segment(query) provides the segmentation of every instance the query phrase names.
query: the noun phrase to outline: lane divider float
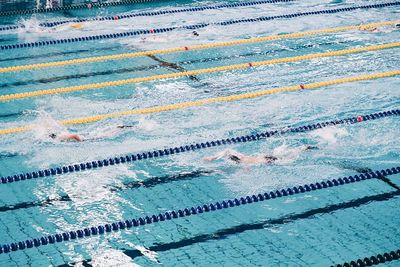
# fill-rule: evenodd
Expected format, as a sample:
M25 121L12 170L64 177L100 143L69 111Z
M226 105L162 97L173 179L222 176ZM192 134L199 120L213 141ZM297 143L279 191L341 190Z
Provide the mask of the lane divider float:
M39 26L44 27L52 27L68 23L80 23L90 21L112 21L130 18L139 17L150 17L168 14L173 14L193 12L198 12L208 10L217 10L227 8L244 7L260 5L264 4L277 3L283 3L292 2L295 0L262 0L258 1L250 1L224 4L216 5L209 5L193 7L174 9L154 11L119 15L105 16L89 17L91 18L69 19L60 21L46 22L39 23ZM25 25L8 25L6 26L0 27L0 31L19 29L20 28L25 28Z
M353 82L384 78L400 75L400 70L355 76L325 81L313 83L296 85L292 86L257 91L219 97L203 99L198 100L159 106L150 107L141 109L137 109L108 113L85 117L70 119L59 121L59 123L67 126L72 125L86 124L108 119L134 115L164 112L169 111L216 103L236 101L261 97L272 94L309 89L313 89L335 85ZM16 127L14 128L0 129L0 135L20 133L31 130L35 125L25 125L27 126Z
M382 263L385 263L400 259L400 249L396 251L392 250L394 251L387 252L374 256L366 257L363 259L359 259L348 262L341 264L333 265L330 267L358 267L371 266L378 265Z
M24 173L1 177L0 180L1 184L6 184L16 182L26 181L38 178L47 177L88 170L132 162L155 158L192 151L196 151L212 147L229 145L234 144L262 140L276 136L291 133L300 133L309 132L314 130L338 125L353 124L390 117L399 116L400 114L400 110L398 109L373 113L372 114L362 115L318 123L303 125L305 126L293 127L289 126L279 129L236 137L227 138L197 143L188 144L177 147L172 147L123 156L117 156L109 159L97 160L55 167L32 172Z
M103 224L97 226L87 227L82 229L56 233L22 241L13 242L8 244L0 245L0 253L9 253L15 251L28 249L46 245L64 242L68 242L92 236L103 235L132 228L133 227L139 227L148 224L159 223L190 216L200 215L204 213L217 211L226 209L270 200L290 196L308 193L313 191L342 186L349 184L365 181L373 179L378 179L383 176L394 175L400 173L400 166L396 166L391 168L368 172L368 173L325 180L318 182L291 187L273 191L245 196L227 200L219 201L172 211L167 211L162 213L145 216L133 219L129 219Z
M24 48L29 48L62 44L66 44L78 42L92 41L96 41L100 40L122 38L140 35L157 34L169 32L179 29L190 30L200 29L209 26L225 26L243 23L256 23L264 21L268 21L278 19L286 19L306 16L326 14L332 14L357 10L364 9L391 7L400 5L400 2L390 2L388 3L374 4L331 9L320 10L287 14L270 16L265 16L254 18L246 18L219 22L207 23L202 23L189 25L175 26L152 29L144 29L125 32L121 32L105 34L95 35L57 39L24 43L9 44L5 45L0 45L0 50L10 50Z
M82 4L70 5L66 5L57 7L47 8L40 8L28 10L16 10L6 11L0 12L0 16L6 16L23 15L39 13L50 12L64 11L68 10L87 9L100 8L114 6L131 4L140 3L153 2L157 0L120 0L122 1L114 2L96 2L98 3L93 2Z
M277 35L269 36L265 36L246 39L241 39L232 41L216 42L208 44L204 44L189 46L162 49L146 51L108 55L102 56L81 58L68 60L57 61L24 65L5 67L0 68L0 73L20 71L56 67L89 63L113 60L118 60L139 57L154 55L173 53L215 48L263 42L278 40L289 39L322 34L327 34L346 31L368 29L384 26L400 24L400 20L388 21L366 24L341 27L317 30Z
M164 74L144 77L134 78L87 84L65 87L50 89L25 92L12 94L0 95L0 102L41 96L82 91L87 90L96 89L145 82L168 79L173 79L177 78L217 72L238 70L241 69L277 64L302 61L313 59L347 55L357 53L396 48L400 47L400 42L396 42L392 43L388 43L384 44L367 46L355 48L303 55L298 56L274 59L269 60L246 63L210 68Z

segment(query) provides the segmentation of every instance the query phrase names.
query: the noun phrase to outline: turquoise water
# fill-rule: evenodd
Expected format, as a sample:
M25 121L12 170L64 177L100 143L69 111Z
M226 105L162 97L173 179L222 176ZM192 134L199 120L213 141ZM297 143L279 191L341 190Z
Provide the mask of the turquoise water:
M0 136L0 177L78 162L89 161L191 143L242 135L291 125L295 126L398 108L400 103L399 81L398 77L343 84L318 89L281 93L254 99L208 105L148 115L122 117L90 124L68 127L70 131L91 137L104 137L80 143L54 141L48 138L48 131L58 131L55 121L125 110L135 109L346 77L398 69L400 52L396 48L378 51L202 75L194 77L165 80L12 101L0 104L0 130L34 123L34 131ZM306 133L278 136L265 140L228 147L247 154L271 154L286 158L273 165L243 166L224 161L206 162L202 158L216 153L225 148L215 148L144 161L0 186L0 245L56 233L203 204L236 197L355 174L358 168L382 169L399 165L399 122L397 116L358 124L337 126ZM368 181L254 204L130 229L111 234L51 245L0 255L0 266L92 265L97 266L145 266L162 264L166 266L325 266L374 255L399 248L399 191L380 180ZM0 67L191 45L203 43L394 20L399 18L399 8L393 7L256 23L207 27L198 31L200 37L194 37L189 30L179 30L154 36L138 37L6 51L0 51ZM50 29L37 28L37 23L79 16L89 16L88 11L70 11L66 14L43 14L22 18L1 18L2 24L23 22L28 28L1 33L0 45L148 28L290 13L365 3L365 1L309 1L305 2L295 2L122 20L103 23L87 21L80 30L65 25ZM174 63L187 70L192 70L385 43L398 42L400 35L399 28L385 27L376 32L355 31L246 45L159 55L158 60ZM0 87L1 95L175 72L179 71L148 57L138 58L1 74ZM117 14L131 10L152 10L217 3L210 1L193 1L188 4L155 3L99 10L98 15ZM320 149L299 153L292 150L304 144L316 145ZM109 131L122 124L135 126L107 137ZM392 182L400 186L399 175L389 176ZM393 262L385 266L398 266Z

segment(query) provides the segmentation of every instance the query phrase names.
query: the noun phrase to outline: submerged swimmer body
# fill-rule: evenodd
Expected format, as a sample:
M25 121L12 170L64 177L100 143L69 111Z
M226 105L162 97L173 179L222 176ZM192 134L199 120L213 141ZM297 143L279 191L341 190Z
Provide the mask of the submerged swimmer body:
M61 134L51 133L48 135L51 139L55 139L61 141L68 142L73 141L80 142L98 139L102 138L101 136L96 138L85 138L83 135L70 133L63 133ZM135 127L132 125L122 125L120 126L116 126L115 130L116 129L125 129ZM118 131L113 131L109 130L107 136L115 135Z
M271 155L257 155L253 156L247 155L242 154L234 150L228 149L227 149L213 156L203 158L207 161L211 161L218 160L224 158L224 159L229 160L238 164L272 164L278 160L282 159ZM304 151L312 149L317 149L317 147L306 145L299 147L300 151Z

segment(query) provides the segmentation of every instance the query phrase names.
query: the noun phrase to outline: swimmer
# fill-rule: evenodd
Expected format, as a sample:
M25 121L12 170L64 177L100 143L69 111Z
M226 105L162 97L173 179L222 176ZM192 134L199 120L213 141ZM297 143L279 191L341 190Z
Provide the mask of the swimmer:
M49 134L49 137L53 139L56 139L60 141L73 141L82 142L84 140L83 136L81 136L77 134L73 134L69 133L63 134L58 135L54 133L50 133L52 134Z
M197 31L194 31L191 33L195 36L199 36L199 35Z
M125 129L132 128L135 126L131 125L119 125L121 126L116 126L114 130L110 130L105 133L105 134L90 138L88 137L84 137L83 135L71 133L61 133L63 134L50 133L48 136L52 139L58 140L64 142L69 142L73 141L80 142L92 140L99 139L106 137L109 137L118 133L120 128L121 129Z
M280 160L280 158L270 155L261 155L251 156L242 154L234 150L228 149L227 149L213 156L203 158L207 161L212 161L221 159L223 158L231 161L238 164L242 163L245 164L272 164L278 160ZM304 146L299 147L301 151L304 151L313 149L317 149L317 147L312 146L308 145L304 145Z
M361 26L358 28L362 31L373 32L378 32L382 31L379 29L383 27L364 26ZM393 28L398 29L400 28L400 24L396 24L396 25L390 27L395 27Z

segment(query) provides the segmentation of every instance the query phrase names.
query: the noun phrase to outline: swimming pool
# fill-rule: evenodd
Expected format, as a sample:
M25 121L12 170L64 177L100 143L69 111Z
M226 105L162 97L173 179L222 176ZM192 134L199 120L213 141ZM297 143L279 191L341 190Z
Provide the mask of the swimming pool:
M158 15L158 11L185 9L238 2L197 1L157 2L92 9L67 10L62 12L0 18L3 26L18 25L18 29L0 31L1 100L0 105L0 178L1 266L89 266L129 266L133 265L200 266L331 266L399 250L399 181L398 168L373 178L370 172L399 167L399 114L398 43L400 32L395 26L399 17L399 5L350 10L346 8L381 3L377 1L336 1L326 2L313 0L308 2L292 1L169 13ZM223 160L208 162L202 159L225 149L233 149L249 155L270 154L279 158L275 165L245 165ZM67 128L86 137L87 142L62 142L49 138L50 133L64 131L57 121L72 120ZM39 23L103 16L111 17L145 12L156 13L137 17L64 23L55 27L39 27ZM72 239L72 233L59 237L54 234L94 227L109 224L112 230L101 235L91 232L89 237ZM62 66L34 66L11 69L7 67L62 61ZM300 153L295 149L303 145L317 145L318 149ZM369 23L394 22L384 26L358 27ZM122 38L114 38L113 33L137 32ZM121 54L123 58L93 59L101 56ZM398 266L398 261L389 261L387 255L384 266ZM340 11L315 14L311 12L334 9ZM30 249L23 241L37 239ZM84 57L88 62L65 62ZM242 44L221 43L243 39ZM117 125L128 125L133 127L115 130ZM100 36L87 41L81 37ZM153 53L127 55L151 50ZM50 40L65 40L51 45ZM289 34L308 32L300 36ZM27 174L39 177L32 180ZM165 50L179 47L179 51ZM309 31L331 29L324 32Z

